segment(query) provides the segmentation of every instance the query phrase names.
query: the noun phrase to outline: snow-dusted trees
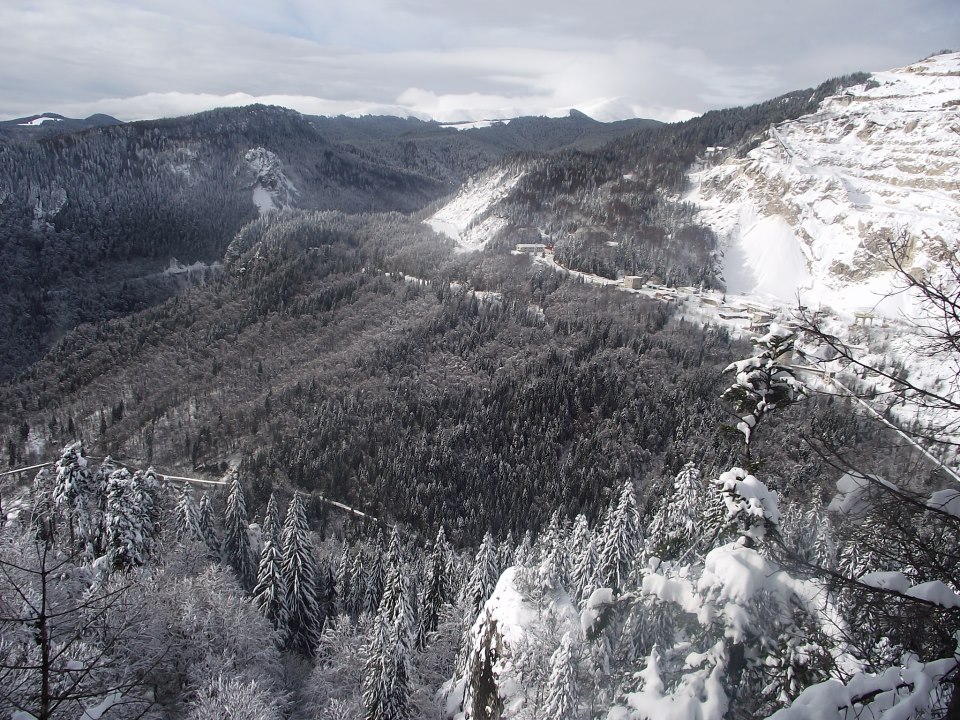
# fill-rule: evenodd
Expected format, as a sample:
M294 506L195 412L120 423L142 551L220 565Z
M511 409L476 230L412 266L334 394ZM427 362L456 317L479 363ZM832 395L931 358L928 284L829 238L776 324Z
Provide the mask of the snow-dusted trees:
M264 688L255 679L245 682L235 677L225 677L221 674L207 682L199 691L188 716L189 720L219 720L226 718L233 720L280 720L284 717L279 702L269 688Z
M89 558L98 555L102 519L99 512L101 500L97 495L97 485L94 480L94 474L84 453L82 443L76 442L66 447L55 466L55 482L53 490L53 502L64 520L71 544L83 550Z
M420 618L418 632L418 646L422 648L426 643L428 635L437 629L442 607L453 599L452 552L442 527L441 526L431 549L422 599L420 603Z
M282 532L282 573L285 597L287 635L286 640L289 647L308 657L313 657L322 628L323 622L315 594L316 582L316 567L310 541L303 496L297 492L289 504Z
M107 498L104 522L105 529L106 547L115 568L122 569L142 565L153 551L158 529L156 520L159 486L141 471L137 470L132 474L124 467L112 472L107 480Z
M672 495L658 509L648 529L648 543L653 554L661 558L674 559L693 550L703 550L717 529L708 522L709 516L720 510L720 499L714 487L703 478L698 468L693 463L687 463L674 479Z
M257 583L253 590L253 599L254 603L275 628L286 634L287 630L286 592L280 548L271 540L267 540L262 548L257 576Z
M264 514L264 519L262 525L262 539L263 543L272 542L279 547L282 530L282 524L280 512L277 500L275 494L271 492Z
M200 519L200 509L193 497L192 489L189 483L184 483L179 490L177 503L175 511L176 523L176 535L178 539L183 540L187 539L200 542L204 540Z
M585 515L579 514L575 519L569 542L569 551L572 557L571 562L569 591L572 599L580 604L587 599L595 588L593 584L598 560L595 538Z
M552 656L550 674L546 690L546 697L542 717L546 720L575 720L579 717L578 702L577 674L575 650L570 633L564 635L559 646Z
M238 475L234 474L231 479L224 522L223 555L225 559L236 571L242 585L246 588L251 588L256 580L256 564L250 544L249 523L243 489Z
M499 574L497 545L491 534L487 531L476 554L469 577L463 588L462 600L472 613L471 619L477 615L495 587Z
M618 592L626 587L633 569L638 561L638 556L642 548L643 535L640 516L636 501L633 483L628 479L623 484L617 497L612 500L607 512L604 524L600 530L596 582L597 586L611 588Z
M200 527L204 541L210 552L219 556L220 552L220 543L216 527L215 518L209 494L205 493L202 497L199 505L200 517Z

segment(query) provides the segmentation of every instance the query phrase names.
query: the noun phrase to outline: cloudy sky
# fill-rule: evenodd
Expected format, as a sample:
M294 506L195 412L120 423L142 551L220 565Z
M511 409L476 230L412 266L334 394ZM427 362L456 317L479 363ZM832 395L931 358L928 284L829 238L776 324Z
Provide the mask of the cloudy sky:
M446 120L562 113L574 106L602 120L638 116L674 121L714 108L754 102L855 70L882 70L907 64L938 50L960 45L960 2L953 0L584 0L122 0L3 0L0 4L0 118L7 119L49 110L76 117L103 111L124 120L180 115L220 106L267 102L317 114L406 112Z

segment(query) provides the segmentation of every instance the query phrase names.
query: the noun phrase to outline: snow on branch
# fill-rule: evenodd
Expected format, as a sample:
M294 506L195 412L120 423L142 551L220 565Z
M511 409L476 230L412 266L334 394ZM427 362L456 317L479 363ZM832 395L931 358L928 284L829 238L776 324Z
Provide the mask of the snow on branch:
M932 716L939 717L949 699L949 691L944 692L943 685L958 668L958 656L922 663L915 656L908 655L901 666L890 667L878 674L858 672L846 683L833 679L807 687L789 707L782 709L770 716L767 720L848 720L852 718L882 718L886 720L906 720L912 718Z

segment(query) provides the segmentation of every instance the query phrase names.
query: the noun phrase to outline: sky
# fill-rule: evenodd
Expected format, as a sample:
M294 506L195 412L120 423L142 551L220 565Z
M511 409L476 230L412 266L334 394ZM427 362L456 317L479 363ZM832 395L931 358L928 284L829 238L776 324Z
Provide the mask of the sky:
M673 122L713 109L757 102L849 72L886 70L911 63L939 50L960 46L960 1L948 0L634 0L275 0L5 0L0 3L0 120L50 111L77 118L100 112L125 120L178 116L217 107L263 103L281 105L310 114L406 114L445 121L564 114L574 107L602 121L642 116Z

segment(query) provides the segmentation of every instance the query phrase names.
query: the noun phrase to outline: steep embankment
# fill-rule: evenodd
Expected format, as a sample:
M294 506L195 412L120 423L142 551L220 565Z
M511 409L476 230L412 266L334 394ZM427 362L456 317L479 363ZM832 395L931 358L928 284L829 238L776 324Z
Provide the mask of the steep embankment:
M938 273L960 234L960 163L957 152L960 141L960 52L936 56L904 68L873 74L869 80L826 99L815 113L771 127L767 140L747 155L693 174L695 189L689 199L703 207L699 218L719 235L725 252L724 271L729 291L772 296L784 301L794 300L798 292L806 300L845 308L874 307L890 292L893 280L887 243L905 232L909 237L907 266L923 273ZM904 301L900 298L886 298L880 311L895 313Z

